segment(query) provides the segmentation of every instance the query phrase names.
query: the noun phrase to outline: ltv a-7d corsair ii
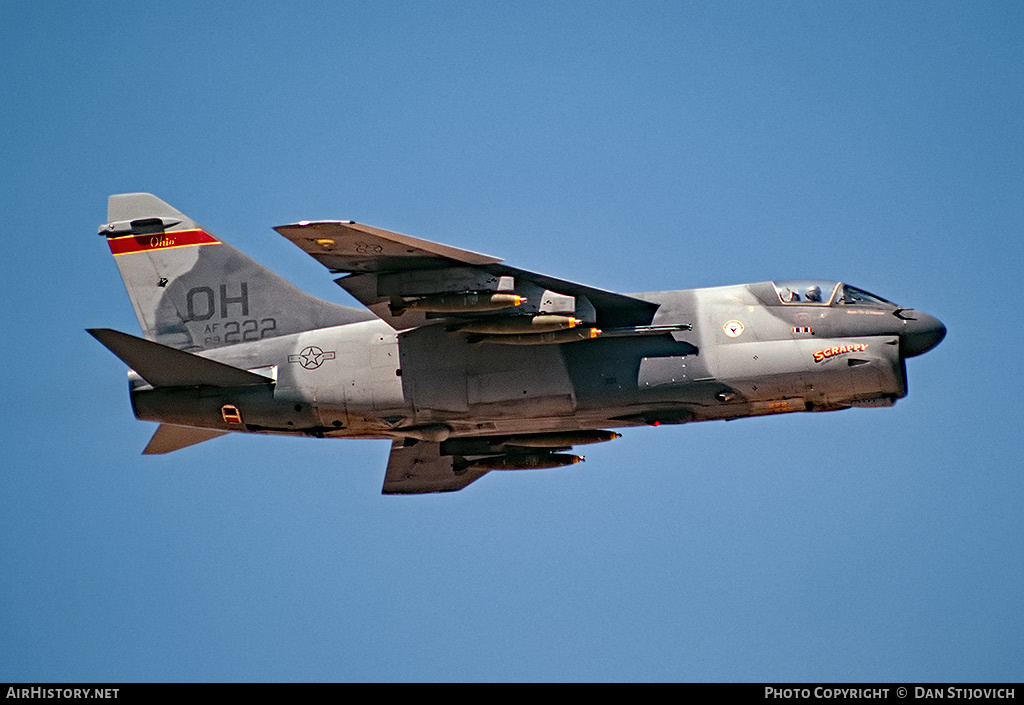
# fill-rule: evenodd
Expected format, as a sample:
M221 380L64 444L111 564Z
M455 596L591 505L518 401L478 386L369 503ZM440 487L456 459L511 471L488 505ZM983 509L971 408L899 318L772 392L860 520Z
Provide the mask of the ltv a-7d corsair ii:
M151 194L111 195L107 223L99 228L117 262L145 338L101 328L88 331L129 366L129 395L137 418L160 423L144 453L165 453L232 432L337 438L378 438L392 440L383 493L420 493L460 490L490 471L558 467L579 462L571 447L618 438L614 428L892 405L908 392L905 360L936 347L947 331L939 320L840 282L811 280L766 282L700 289L622 295L510 267L497 258L347 221L304 221L275 229L337 276L336 282L367 308L344 307L306 294L202 228L190 218Z

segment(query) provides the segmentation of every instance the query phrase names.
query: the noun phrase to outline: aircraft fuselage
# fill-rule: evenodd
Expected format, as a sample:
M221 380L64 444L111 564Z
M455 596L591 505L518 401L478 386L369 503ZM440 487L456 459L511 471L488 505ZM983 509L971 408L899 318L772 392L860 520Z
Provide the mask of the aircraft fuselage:
M145 338L101 327L88 331L129 366L130 395L137 418L160 422L143 454L166 454L231 432L391 439L382 492L389 494L458 491L490 471L559 467L583 460L565 450L618 437L610 428L739 418L768 414L890 405L907 393L905 360L937 346L946 332L940 321L838 281L800 280L624 295L509 266L498 258L349 221L302 221L274 229L327 269L363 309L344 306L309 295L202 228L197 222L150 193L114 194L108 201L108 221L98 229L113 254Z
M472 337L436 324L400 332L376 319L217 348L201 354L229 365L275 376L273 387L154 389L135 375L132 379L132 401L138 418L172 424L229 431L298 434L332 437L417 438L435 440L456 437L730 419L773 413L834 410L856 406L888 406L907 394L906 375L900 348L919 338L941 339L935 318L886 303L782 304L771 282L631 295L660 305L649 333L631 333L564 345L509 345L473 342ZM657 333L657 327L677 327L670 333Z

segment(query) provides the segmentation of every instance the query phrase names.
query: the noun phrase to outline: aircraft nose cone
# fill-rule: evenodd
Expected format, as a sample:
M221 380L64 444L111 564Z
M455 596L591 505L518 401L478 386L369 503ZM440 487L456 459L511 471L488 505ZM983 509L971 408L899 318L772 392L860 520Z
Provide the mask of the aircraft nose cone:
M901 336L901 352L904 357L913 357L927 352L939 344L945 336L947 331L943 323L931 315L918 311L908 311L903 314L907 319L904 330Z

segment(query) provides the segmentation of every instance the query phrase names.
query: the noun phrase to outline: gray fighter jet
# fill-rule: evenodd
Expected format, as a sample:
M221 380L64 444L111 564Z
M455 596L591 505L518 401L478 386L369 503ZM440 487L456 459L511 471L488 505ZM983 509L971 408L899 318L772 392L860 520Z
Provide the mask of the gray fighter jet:
M497 258L346 221L304 221L275 229L337 276L336 282L367 308L355 310L304 293L199 226L195 221L151 194L137 193L110 196L107 223L100 227L119 268L145 338L103 328L88 331L129 366L129 393L136 418L160 423L144 454L167 453L231 432L338 438L378 438L392 441L383 493L421 493L460 490L490 471L558 467L580 462L571 447L619 438L611 428L681 423L772 414L890 406L908 393L905 360L934 348L947 333L941 321L841 282L812 280L766 282L700 289L622 295L510 267Z

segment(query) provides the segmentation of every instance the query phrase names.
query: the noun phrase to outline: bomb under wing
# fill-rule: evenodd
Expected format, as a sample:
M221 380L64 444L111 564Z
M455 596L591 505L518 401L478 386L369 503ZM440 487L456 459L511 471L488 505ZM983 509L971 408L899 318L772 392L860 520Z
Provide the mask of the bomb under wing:
M406 300L399 297L393 297L390 306L392 314L399 315L407 310L420 311L431 313L472 313L496 311L520 306L527 301L524 297L513 294L477 292L468 292L464 293L442 294Z
M495 470L516 470L547 469L567 466L583 462L586 458L577 455L561 453L519 453L499 456L486 457L469 460L457 457L453 463L457 471L470 470L486 471Z

